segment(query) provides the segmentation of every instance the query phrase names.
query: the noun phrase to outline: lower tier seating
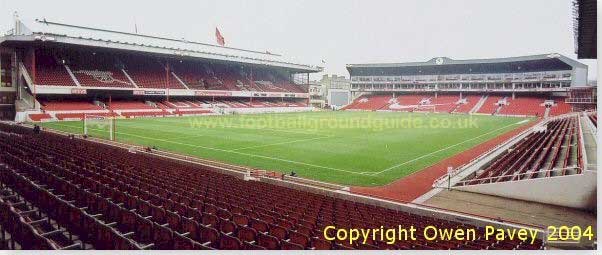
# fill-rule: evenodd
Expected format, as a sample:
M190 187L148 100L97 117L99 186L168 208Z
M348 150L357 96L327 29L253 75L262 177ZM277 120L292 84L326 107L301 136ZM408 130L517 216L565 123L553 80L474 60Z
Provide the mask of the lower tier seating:
M61 100L61 101L48 100L41 102L43 110L48 111L73 111L96 110L103 110L103 108L97 105L96 105L89 101L76 101L64 100L66 101Z
M307 192L256 181L245 181L236 177L219 173L198 165L149 156L139 153L133 154L124 149L44 132L37 135L22 127L0 124L0 163L3 167L0 181L9 185L43 212L55 218L58 225L95 249L542 249L542 243L539 239L534 244L518 241L496 241L483 239L484 229L456 222L414 214ZM428 225L440 228L473 227L477 229L478 239L473 241L449 241L429 242L420 233L416 241L399 242L392 244L369 240L367 244L325 240L322 231L327 225L335 225L340 228L416 226L418 234ZM69 246L69 241L58 245L36 246L42 250ZM3 228L11 224L2 221Z
M564 102L564 99L558 98L556 98L555 101L555 105L551 106L550 111L550 116L555 116L564 114L568 113L572 111L572 109L571 105Z
M499 107L499 105L497 105L498 101L502 99L504 97L496 96L488 96L486 100L484 102L482 106L478 109L477 113L492 114L496 112L496 111Z
M379 110L391 103L388 102L392 99L392 95L370 95L368 96L362 96L355 100L349 105L342 109L349 110Z
M543 117L547 108L544 105L544 99L540 97L517 97L513 99L509 97L507 100L508 105L503 106L500 110L499 114L514 115L521 115L538 116Z
M28 180L26 176L20 175L5 165L0 165L0 247L4 250L10 249L29 250L46 250L53 249L57 250L78 249L83 249L87 244L75 234L63 228L62 225L67 219L54 208L45 207L40 203L41 197L39 197L41 190L36 184Z
M473 177L465 184L477 184L538 178L576 174L580 173L582 168L581 163L581 153L579 147L580 142L578 132L578 117L569 117L547 122L545 131L534 131L495 159L487 166Z
M362 95L346 106L341 109L346 110L373 110L412 111L421 111L430 110L443 113L447 112L456 113L469 113L485 95L469 95L464 98L466 102L462 102L459 95L439 94L436 98L435 94L405 94L394 98L389 95ZM542 117L546 114L546 97L542 96L518 96L514 99L508 97L493 95L488 95L481 105L476 109L476 113L486 114L539 116ZM550 106L550 116L556 116L572 112L572 106L566 103L563 98L555 98L548 101L553 101L554 105Z
M31 120L34 121L40 121L52 119L52 115L51 117L50 114L46 113L40 113L38 114L30 114L28 115Z
M477 96L470 95L465 97L466 101L466 104L461 104L452 112L461 113L469 113L476 105L482 97L482 96L479 95Z

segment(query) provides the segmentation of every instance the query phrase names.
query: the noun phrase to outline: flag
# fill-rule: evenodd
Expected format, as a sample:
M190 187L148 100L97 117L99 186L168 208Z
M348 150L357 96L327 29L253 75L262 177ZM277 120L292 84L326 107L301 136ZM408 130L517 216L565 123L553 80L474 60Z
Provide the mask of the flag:
M217 43L221 46L224 46L225 44L225 40L223 36L221 34L218 28L216 26L216 29L215 34Z

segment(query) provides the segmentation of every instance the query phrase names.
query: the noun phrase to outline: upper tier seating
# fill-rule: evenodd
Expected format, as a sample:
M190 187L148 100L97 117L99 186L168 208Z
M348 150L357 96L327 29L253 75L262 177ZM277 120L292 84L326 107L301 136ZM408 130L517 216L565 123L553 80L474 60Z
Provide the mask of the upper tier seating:
M77 139L72 139L49 133L34 135L16 127L0 124L0 151L0 162L7 166L0 173L1 181L18 187L18 193L28 194L34 204L55 217L67 231L79 234L81 239L98 249L340 249L542 249L542 243L539 239L533 245L527 242L484 240L484 229L469 225L326 196L257 181L245 181L236 177L211 171L203 167L137 153L133 154L124 149ZM416 241L402 241L391 244L370 240L367 244L325 240L322 231L327 225L335 225L339 228L364 227L380 227L415 226L420 234L427 225L439 228L468 227L477 228L478 240L458 242L454 241L427 242L421 234ZM15 131L22 134L6 134Z
M222 81L214 75L213 71L207 66L203 65L199 63L189 62L183 62L181 63L171 63L172 68L174 73L186 84L188 88L192 89L209 90L229 90L224 85Z
M113 56L93 53L77 52L70 54L58 52L51 52L39 51L36 55L35 85L76 86L76 80L83 87L126 88L146 88L163 89L167 88L174 89L220 90L231 91L253 91L307 93L309 87L294 84L289 81L288 74L281 74L271 70L243 70L242 67L219 64L204 63L192 61L171 61L139 56L123 55L118 59ZM33 76L32 60L27 59L23 62ZM70 68L73 78L69 75L68 68Z
M41 53L36 53L36 62L35 78L34 83L37 85L67 86L76 86L74 81L69 74L66 68L62 63L58 63L56 59L52 55L48 55ZM30 75L33 75L33 73L30 69Z
M163 89L167 88L174 89L186 89L171 73L168 73L166 68L164 65L153 59L132 58L128 58L125 60L125 70L139 88L156 88Z
M485 169L466 184L476 184L496 182L520 180L525 179L576 174L581 172L579 143L580 144L578 133L578 119L575 117L570 117L548 122L546 131L535 131L514 145L511 150L508 150L491 162ZM559 169L555 171L551 170Z
M79 82L81 86L106 87L134 88L134 86L124 73L121 68L116 67L116 61L111 61L109 57L105 58L98 56L86 56L88 57L76 58L72 61L75 61L69 65L73 74Z
M503 106L500 110L499 114L514 115L521 115L538 116L543 117L546 110L544 105L543 107L544 99L539 97L516 97L515 99L511 99L511 97L506 98L509 105Z

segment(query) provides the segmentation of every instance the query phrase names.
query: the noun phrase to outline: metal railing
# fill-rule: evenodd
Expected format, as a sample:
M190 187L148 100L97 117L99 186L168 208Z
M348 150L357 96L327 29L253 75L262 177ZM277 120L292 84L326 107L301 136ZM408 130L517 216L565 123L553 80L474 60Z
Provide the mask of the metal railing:
M526 180L538 179L541 177L534 177L531 175L538 175L545 174L543 178L554 176L564 176L567 171L572 170L576 170L576 174L582 173L582 169L576 165L571 167L553 169L541 171L534 171L530 170L522 173L517 173L505 175L487 177L483 178L463 180L459 182L454 186L464 186L482 184L486 184L500 182L512 182ZM559 174L552 175L552 173L557 173Z

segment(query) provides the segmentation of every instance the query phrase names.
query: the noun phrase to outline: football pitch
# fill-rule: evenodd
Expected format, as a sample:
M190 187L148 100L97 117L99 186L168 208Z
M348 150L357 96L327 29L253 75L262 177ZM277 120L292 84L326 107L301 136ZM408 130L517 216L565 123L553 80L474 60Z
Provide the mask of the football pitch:
M424 113L379 112L318 112L180 117L121 119L115 120L115 136L118 141L154 147L162 150L285 173L295 172L301 177L345 185L366 186L380 186L415 172L506 132L526 124L533 119L477 115L463 115ZM42 122L43 127L74 133L83 133L83 121ZM87 123L89 134L94 137L108 138L108 123L101 121Z

